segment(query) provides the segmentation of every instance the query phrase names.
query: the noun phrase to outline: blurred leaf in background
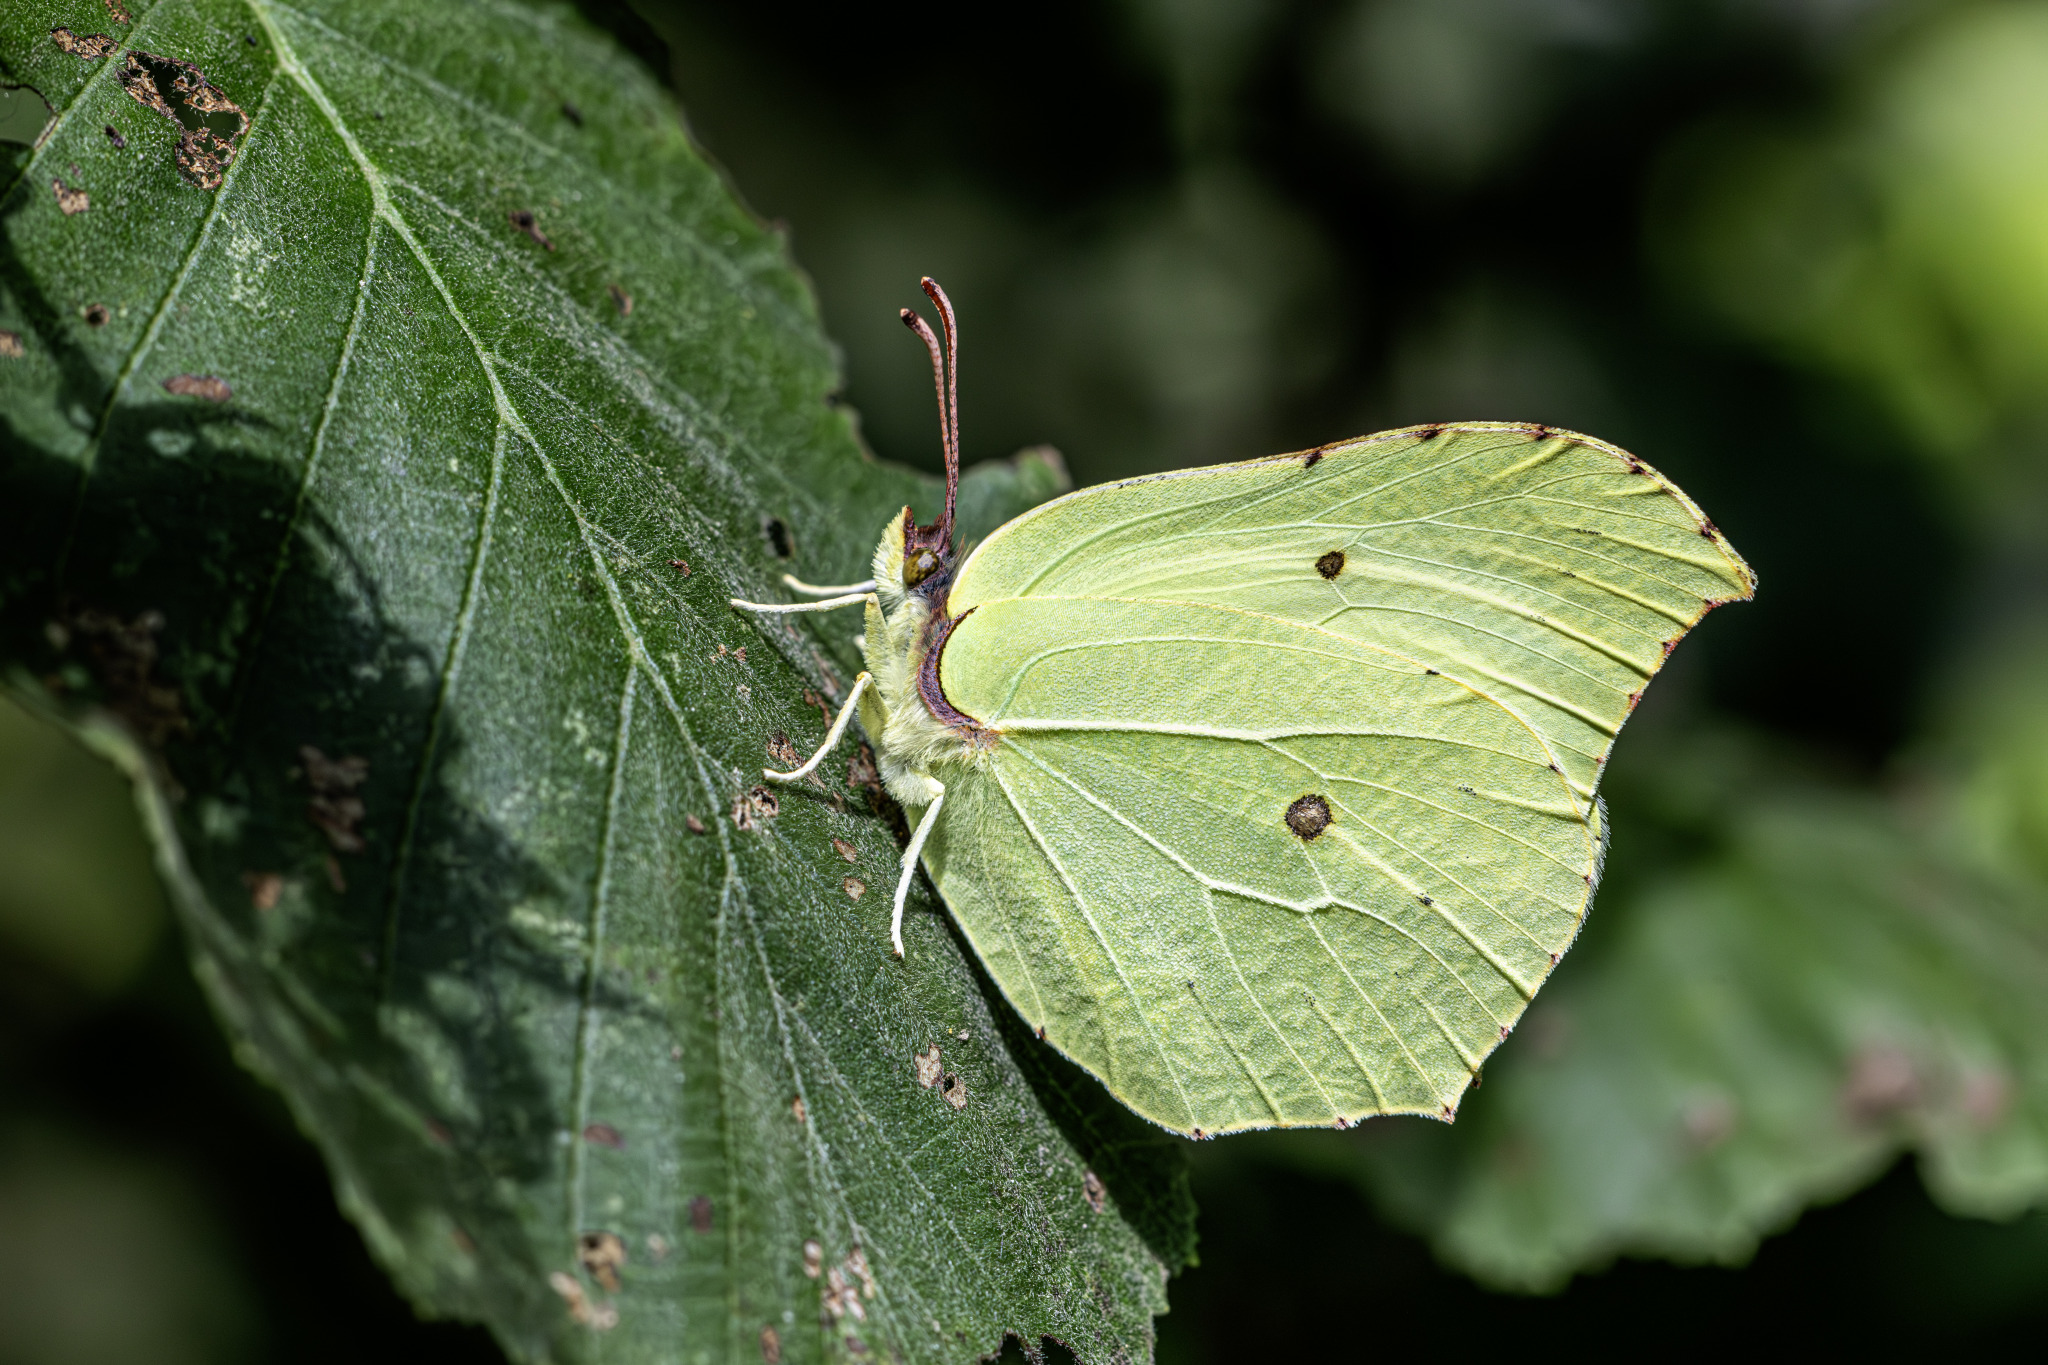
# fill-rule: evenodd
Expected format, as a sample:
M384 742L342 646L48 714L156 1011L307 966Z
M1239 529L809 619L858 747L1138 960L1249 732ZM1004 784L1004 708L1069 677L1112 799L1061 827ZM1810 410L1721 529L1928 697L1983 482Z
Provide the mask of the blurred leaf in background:
M0 883L0 940L9 959L23 960L95 997L108 997L130 983L167 924L162 895L149 851L136 824L127 784L110 766L92 760L56 728L36 721L11 702L0 702Z
M249 1288L215 1218L179 1174L156 1163L126 1159L72 1133L15 1123L0 1128L0 1320L0 1358L26 1365L122 1365L143 1360L170 1365L231 1365L251 1358L255 1346Z
M1322 104L1380 145L1403 170L1423 183L1458 189L1484 177L1540 136L1578 54L1611 52L1629 45L1652 18L1652 7L1637 0L1357 0L1341 9L1315 62L1316 90Z
M2048 400L2048 84L2048 7L2024 1L1941 7L1876 35L1846 63L1838 94L1802 116L1750 114L1709 122L1673 147L1652 210L1653 240L1677 293L1698 301L1798 362L1832 370L1855 382L1924 448L2006 504L2013 477L2038 481Z

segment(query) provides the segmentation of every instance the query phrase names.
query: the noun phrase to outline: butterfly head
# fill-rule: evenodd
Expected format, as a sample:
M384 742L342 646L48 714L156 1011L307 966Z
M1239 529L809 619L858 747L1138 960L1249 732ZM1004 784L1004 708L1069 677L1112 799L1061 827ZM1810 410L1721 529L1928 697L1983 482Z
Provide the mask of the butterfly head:
M928 526L918 526L910 509L904 510L902 578L905 589L921 592L928 597L933 596L950 582L954 559L950 527L944 521Z

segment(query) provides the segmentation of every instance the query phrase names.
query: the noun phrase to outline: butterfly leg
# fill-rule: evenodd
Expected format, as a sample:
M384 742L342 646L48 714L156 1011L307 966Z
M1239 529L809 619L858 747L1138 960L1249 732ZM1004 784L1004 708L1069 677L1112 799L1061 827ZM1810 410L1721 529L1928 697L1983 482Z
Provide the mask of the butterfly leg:
M872 592L860 591L818 601L768 604L752 602L740 599L729 599L730 605L735 608L762 614L784 614L827 611L865 602L873 596Z
M943 784L933 779L932 784L939 790L920 821L902 858L902 871L895 897L891 928L891 935L894 955L901 959L904 955L901 927L906 898L918 865L922 850L934 826L944 800L945 790Z
M851 594L862 594L875 591L876 584L873 579L854 584L821 587L804 582L789 574L784 574L781 581L792 590L814 598L830 597Z
M798 781L810 775L819 765L826 755L838 745L854 713L862 695L872 682L872 675L864 670L859 675L822 744L809 760L797 769L786 772L764 769L764 775L767 780L786 783Z

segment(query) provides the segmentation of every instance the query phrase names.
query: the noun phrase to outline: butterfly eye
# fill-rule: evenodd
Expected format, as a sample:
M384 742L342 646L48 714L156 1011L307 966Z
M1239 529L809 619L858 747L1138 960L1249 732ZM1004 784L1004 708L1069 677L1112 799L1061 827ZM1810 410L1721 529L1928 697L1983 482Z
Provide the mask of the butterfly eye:
M1327 580L1333 580L1345 569L1346 557L1342 551L1330 551L1315 561L1315 566L1320 575Z
M915 550L906 560L903 574L906 587L915 587L931 576L939 567L939 558L933 551L926 549Z
M1288 806L1284 819L1292 832L1305 841L1313 841L1331 822L1331 813L1325 798L1318 794L1308 794L1297 799Z

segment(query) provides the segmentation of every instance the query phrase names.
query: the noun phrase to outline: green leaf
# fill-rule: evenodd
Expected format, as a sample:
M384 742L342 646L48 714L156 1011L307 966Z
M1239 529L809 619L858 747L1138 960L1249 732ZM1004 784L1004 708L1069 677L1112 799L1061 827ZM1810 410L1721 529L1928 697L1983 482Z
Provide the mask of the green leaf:
M860 577L881 525L907 501L931 513L930 482L866 459L834 391L834 360L782 243L733 200L642 69L562 11L511 4L133 2L131 26L100 4L49 2L0 14L0 61L57 111L45 140L0 161L0 668L132 772L202 978L244 1058L284 1090L377 1254L425 1309L485 1320L521 1359L959 1359L1050 1333L1090 1361L1146 1357L1167 1271L1189 1259L1193 1224L1177 1150L1023 1032L927 895L913 907L907 964L889 959L886 918L898 847L849 756L775 803L754 788L771 752L816 744L854 661L850 621L805 630L735 618L725 599L774 595L782 571L825 582ZM962 494L983 530L1060 486L1056 460L984 470ZM953 1082L919 1084L933 1047Z
M1665 839L1651 857L1670 868L1597 907L1582 943L1489 1069L1454 1129L1382 1124L1303 1157L1361 1180L1392 1215L1429 1235L1444 1258L1496 1286L1543 1291L1622 1253L1737 1264L1808 1205L1844 1196L1911 1150L1936 1201L1955 1213L2003 1218L2048 1199L2048 1070L2037 1042L2048 1028L2048 902L2037 887L1959 857L1927 813L1800 781L1739 746L1704 740L1662 752ZM1616 809L1655 808L1654 789L1629 789ZM1687 869L1682 847L1706 840L1714 851ZM1618 850L1644 833L1616 822Z
M1729 121L1680 141L1665 166L1652 215L1654 246L1678 295L1696 298L1740 330L1806 365L1852 380L1917 446L2003 505L2016 464L2032 457L2034 441L2013 436L2038 427L2048 369L2048 252L2043 252L2039 208L2048 192L2048 11L2029 3L1932 7L1862 53L1836 109L1816 118Z

